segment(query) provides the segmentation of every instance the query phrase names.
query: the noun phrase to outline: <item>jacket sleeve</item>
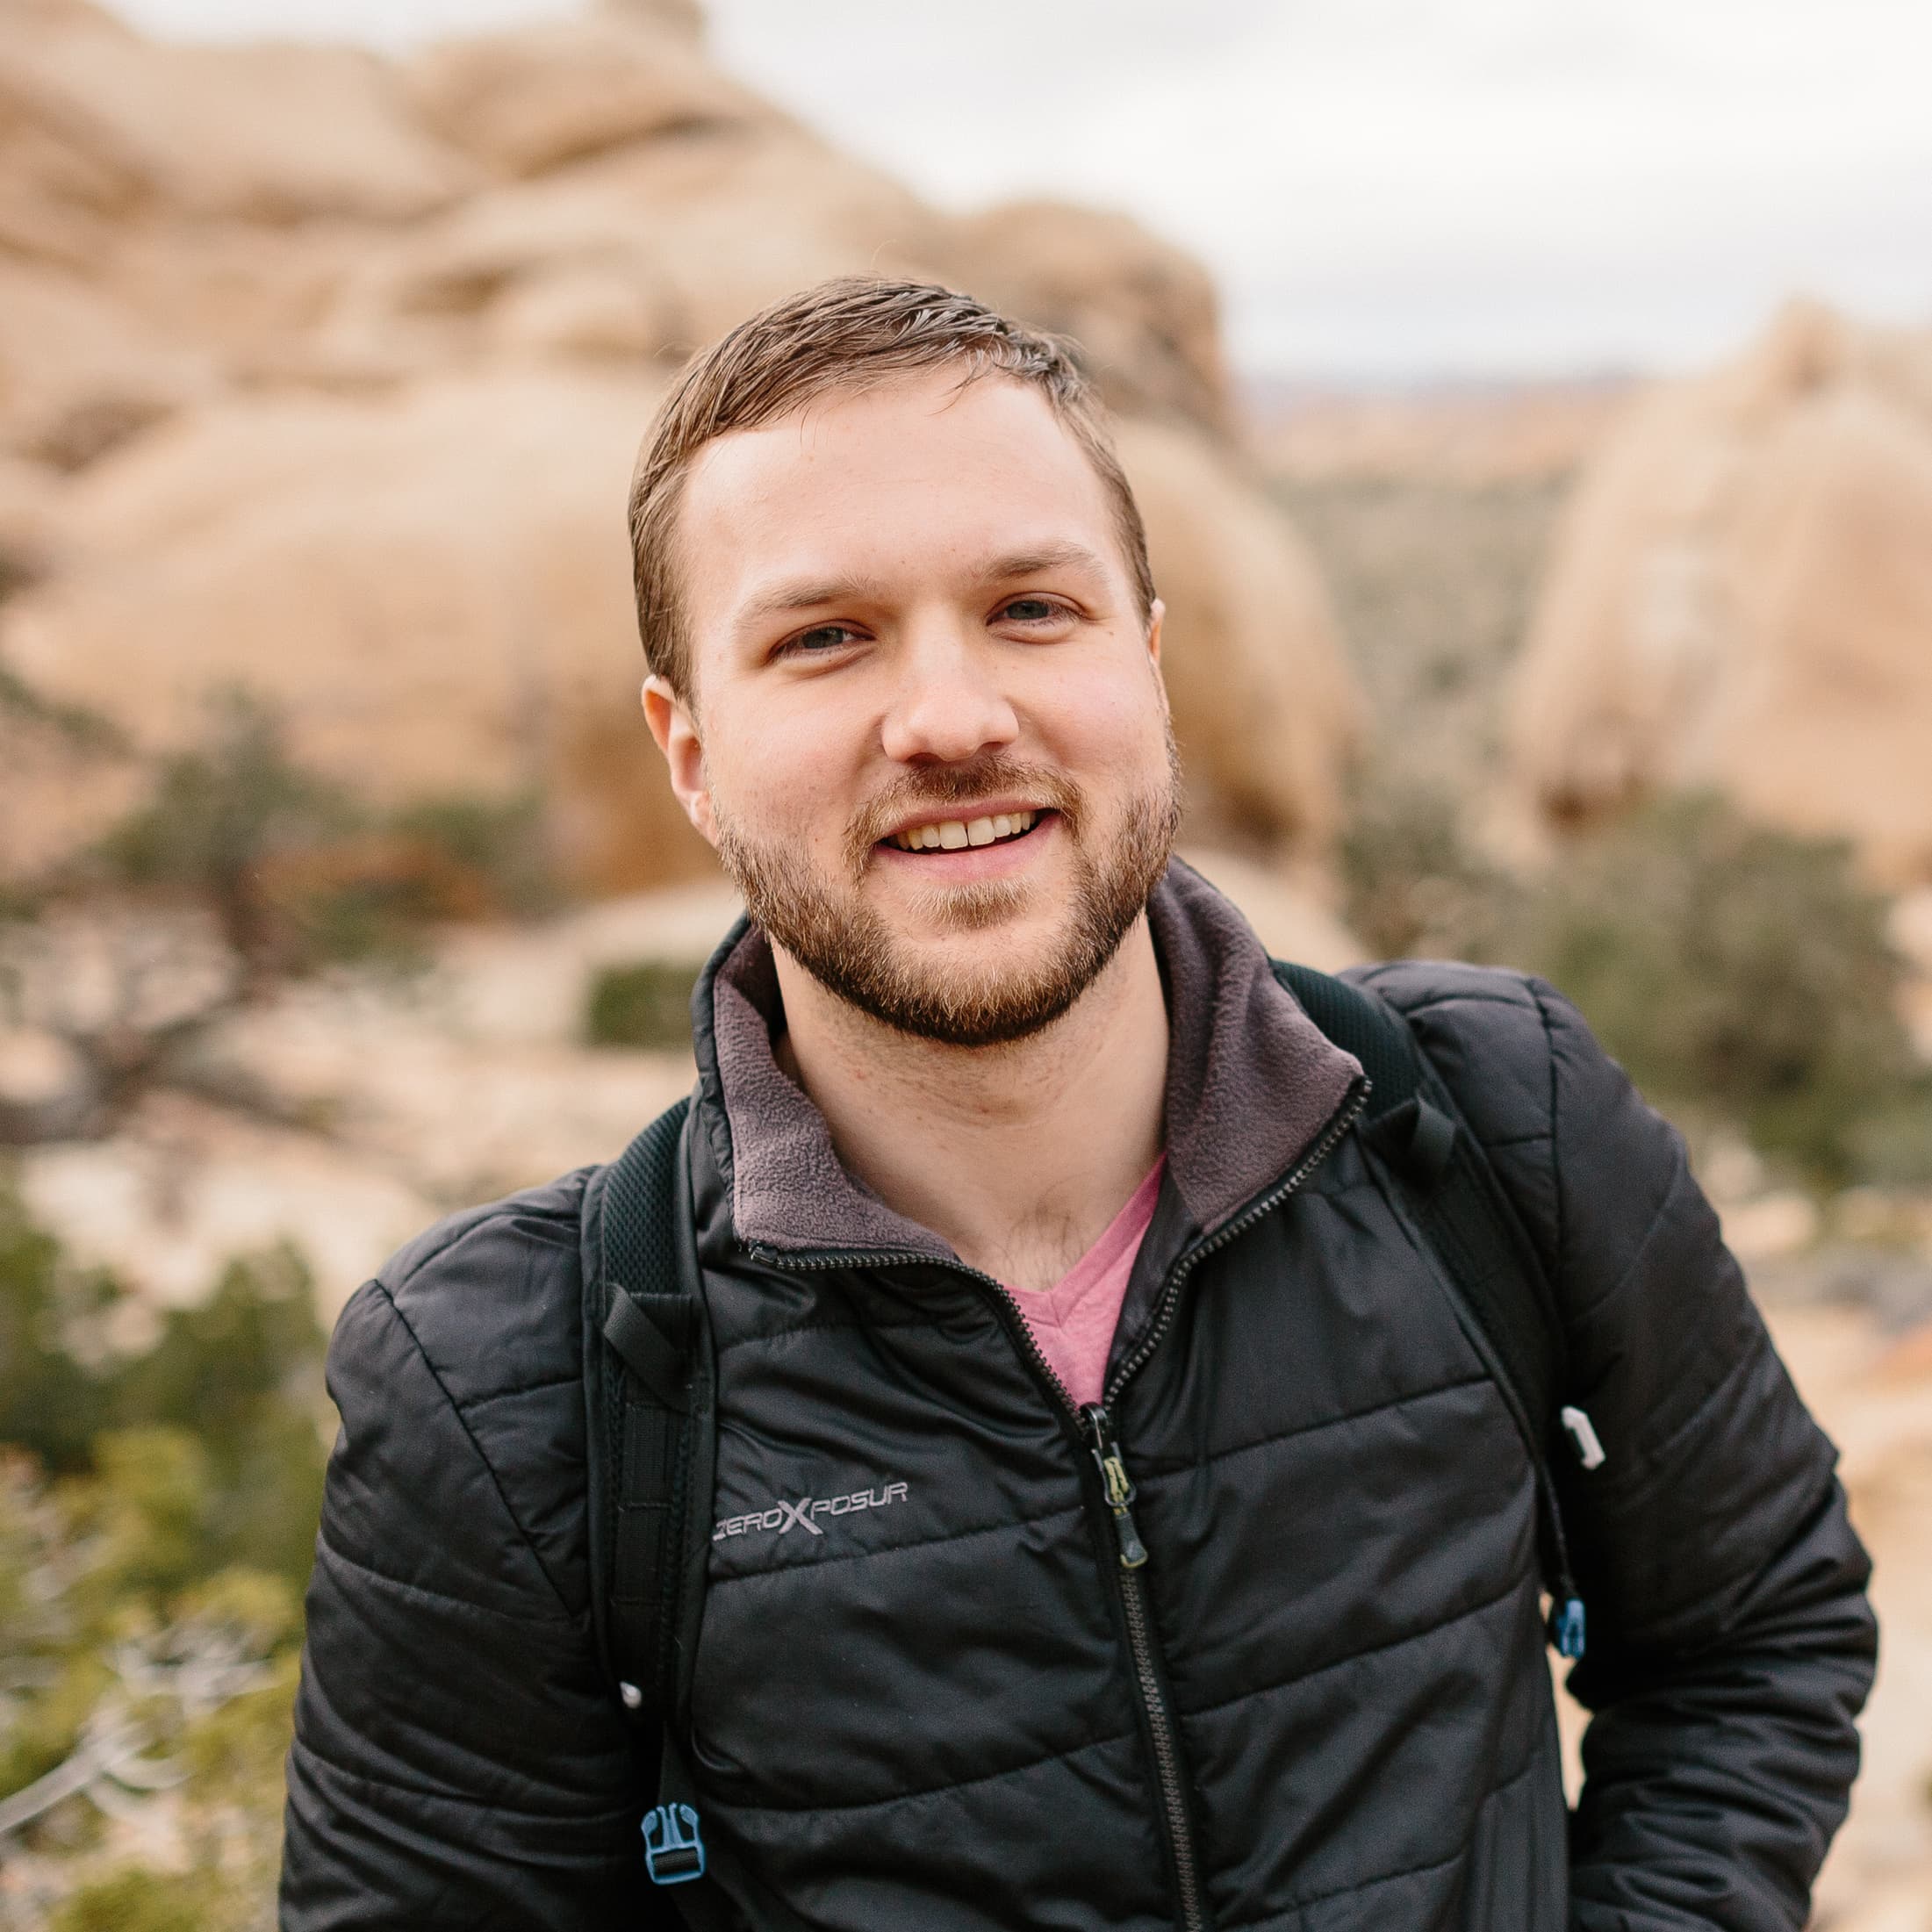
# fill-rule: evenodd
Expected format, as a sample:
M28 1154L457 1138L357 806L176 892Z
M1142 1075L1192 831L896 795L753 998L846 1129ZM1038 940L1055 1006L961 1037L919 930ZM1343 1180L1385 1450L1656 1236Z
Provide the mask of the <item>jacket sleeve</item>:
M1593 1713L1584 1741L1585 1781L1572 1825L1572 1932L1795 1932L1806 1922L1811 1884L1846 1808L1859 1756L1856 1722L1874 1673L1877 1630L1864 1592L1870 1565L1849 1520L1832 1447L1797 1397L1673 1130L1646 1106L1569 1003L1541 981L1469 970L1450 987L1423 988L1409 966L1374 977L1409 1012L1542 1248L1565 1315L1570 1355L1569 1398L1590 1412L1608 1458L1596 1472L1559 1471L1574 1565L1588 1606L1588 1648L1568 1688Z
M329 1386L342 1422L328 1468L288 1782L280 1923L284 1932L484 1932L584 1931L669 1924L642 1879L636 1831L646 1800L621 1713L600 1679L588 1611L584 1526L583 1405L577 1375L574 1222L563 1213L485 1211L428 1236L351 1298L338 1324L329 1354Z

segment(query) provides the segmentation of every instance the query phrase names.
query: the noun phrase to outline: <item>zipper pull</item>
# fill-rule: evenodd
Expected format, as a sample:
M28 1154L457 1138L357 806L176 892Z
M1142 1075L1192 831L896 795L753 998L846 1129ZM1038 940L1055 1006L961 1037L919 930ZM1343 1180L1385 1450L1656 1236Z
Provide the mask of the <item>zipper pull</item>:
M1586 1471L1594 1471L1606 1462L1607 1456L1588 1413L1577 1406L1567 1405L1560 1410L1560 1422L1571 1437L1580 1466Z
M1136 1570L1146 1563L1149 1555L1131 1517L1131 1505L1138 1493L1128 1475L1106 1408L1097 1404L1088 1405L1084 1412L1093 1443L1093 1455L1100 1475L1105 1497L1113 1516L1122 1568Z

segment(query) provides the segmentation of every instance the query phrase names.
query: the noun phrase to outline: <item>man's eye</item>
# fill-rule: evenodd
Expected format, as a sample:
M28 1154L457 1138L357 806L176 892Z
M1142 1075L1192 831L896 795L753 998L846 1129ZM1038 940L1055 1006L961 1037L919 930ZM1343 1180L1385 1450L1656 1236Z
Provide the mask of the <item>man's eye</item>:
M807 653L832 651L853 641L857 634L851 626L835 623L819 626L801 634L787 642L782 650Z
M1002 608L1001 615L1009 621L1030 624L1052 621L1065 614L1060 607L1045 599L1028 597L1013 600Z

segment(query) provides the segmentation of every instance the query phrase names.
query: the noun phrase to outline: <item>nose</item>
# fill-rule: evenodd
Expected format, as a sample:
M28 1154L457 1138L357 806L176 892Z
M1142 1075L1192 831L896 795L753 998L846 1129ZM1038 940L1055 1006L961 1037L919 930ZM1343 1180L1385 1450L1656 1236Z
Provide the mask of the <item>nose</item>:
M883 749L893 760L908 764L964 762L978 755L1010 745L1019 735L1018 718L999 680L996 647L964 634L958 622L938 620L909 628L899 658L899 679L882 728Z

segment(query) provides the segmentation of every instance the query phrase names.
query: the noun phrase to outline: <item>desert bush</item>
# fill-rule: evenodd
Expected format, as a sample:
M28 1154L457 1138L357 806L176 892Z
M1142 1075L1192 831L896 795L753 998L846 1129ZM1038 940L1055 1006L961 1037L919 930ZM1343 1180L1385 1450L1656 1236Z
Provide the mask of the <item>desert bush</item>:
M1517 951L1574 999L1641 1086L1665 1098L1692 1102L1740 1120L1758 1146L1835 1184L1864 1177L1882 1136L1909 1165L1909 1124L1932 1101L1899 1014L1903 966L1886 937L1885 902L1859 882L1849 846L1752 825L1711 797L1665 799L1577 843L1522 909Z
M690 1002L700 969L687 964L658 959L603 968L594 975L587 993L583 1033L589 1045L669 1050L688 1046L691 1037Z
M27 1452L54 1474L97 1479L78 1488L79 1509L117 1507L142 1523L135 1542L159 1568L162 1587L182 1587L230 1563L244 1562L301 1584L306 1578L320 1495L322 1336L306 1268L286 1249L233 1261L202 1305L166 1311L153 1346L133 1357L106 1353L100 1338L123 1291L103 1273L74 1268L5 1188L0 1190L0 1443Z
M393 835L416 840L463 870L487 901L485 911L516 918L535 918L557 909L563 895L547 833L542 797L527 790L505 798L454 795L424 801L399 809L386 822Z
M75 1352L75 1335L109 1305L118 1291L104 1275L68 1265L54 1239L32 1225L12 1190L0 1185L0 1443L23 1447L54 1471L70 1472L86 1466L94 1436L110 1421L110 1395L104 1381Z
M56 1908L48 1932L208 1932L208 1885L205 1880L159 1872L145 1867L124 1866L77 1889Z
M1522 894L1510 875L1477 849L1464 831L1459 804L1446 786L1405 774L1370 772L1361 781L1336 851L1349 924L1376 957L1493 959L1509 946Z
M213 915L233 954L257 975L290 975L337 962L414 962L424 927L437 922L539 912L551 905L540 801L533 796L442 798L378 812L293 758L277 718L252 699L234 693L215 704L203 743L160 760L148 799L99 842L80 881L132 887L201 906Z
M162 760L149 799L103 838L91 858L98 880L198 905L212 914L238 963L255 980L308 971L326 962L408 957L414 928L447 905L438 880L408 853L374 832L351 797L295 764L271 715L238 696L219 706L204 744Z
M175 1845L165 1873L112 1861L86 1800L68 1797L8 1844L25 1853L34 1900L25 1920L0 1894L0 1925L242 1932L272 1925L281 1783L301 1636L300 1597L312 1559L323 1466L321 1343L307 1272L285 1251L234 1262L199 1306L167 1311L151 1344L129 1357L103 1349L120 1291L105 1277L75 1268L0 1188L0 1325L32 1344L20 1375L10 1350L0 1390L0 1798L22 1789L64 1762L104 1720L139 1725L144 1750L185 1774L154 1815ZM57 1426L35 1384L61 1391L68 1412Z
M1387 956L1421 953L1499 962L1541 973L1569 997L1646 1093L1663 1106L1736 1121L1757 1147L1823 1184L1932 1177L1932 1092L1899 1016L1903 966L1886 938L1884 901L1859 881L1849 847L1751 824L1713 797L1666 797L1566 844L1560 861L1530 881L1518 881L1476 852L1448 797L1391 785L1365 800L1340 848L1349 916L1373 949Z
M16 1104L0 1096L0 1144L24 1145L105 1134L147 1091L169 1086L288 1122L300 1113L209 1049L215 1028L293 979L341 966L406 973L427 964L432 929L446 922L535 915L551 907L542 808L535 796L448 798L380 812L294 760L275 717L252 700L235 695L214 706L202 742L155 762L143 801L84 851L35 877L0 887L0 1009L11 1023L50 1031L68 1049L75 1073L61 1092Z

